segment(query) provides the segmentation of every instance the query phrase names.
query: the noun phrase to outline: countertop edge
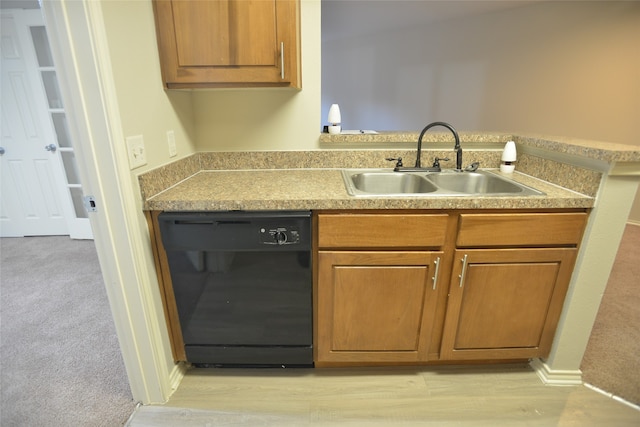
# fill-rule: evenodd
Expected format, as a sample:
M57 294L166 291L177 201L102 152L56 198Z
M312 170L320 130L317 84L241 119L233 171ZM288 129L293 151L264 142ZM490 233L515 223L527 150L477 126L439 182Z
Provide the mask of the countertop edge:
M146 200L144 204L144 210L185 211L239 210L344 210L383 209L462 210L469 209L589 209L595 204L593 198L517 172L512 175L513 180L544 191L547 195L521 197L509 196L350 196L347 192L338 169L289 169L285 170L254 170L202 171L168 190Z

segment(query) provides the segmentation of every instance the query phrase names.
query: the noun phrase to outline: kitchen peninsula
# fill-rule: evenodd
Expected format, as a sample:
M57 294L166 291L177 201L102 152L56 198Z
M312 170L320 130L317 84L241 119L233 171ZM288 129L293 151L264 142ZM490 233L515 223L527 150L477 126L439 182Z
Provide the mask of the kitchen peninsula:
M384 197L354 197L347 194L340 173L341 168L392 168L385 158L402 156L408 162L414 159L417 134L396 132L371 135L320 135L321 150L301 152L199 153L139 176L144 207L149 213L164 211L263 210L306 209L331 213L362 211L370 213L383 210L387 213L413 211L430 215L442 210L458 216L466 211L477 213L515 212L548 214L589 212L589 219L581 241L575 244L579 249L552 347L545 359L534 358L532 364L544 381L563 384L580 382L579 367L626 219L640 178L640 151L637 147L564 138L554 138L526 135L461 133L465 164L478 161L481 168L495 169L499 166L501 150L507 140L515 140L519 153L514 180L543 191L545 195L528 196ZM433 133L424 140L423 159L451 155L450 135ZM437 355L435 348L441 335L435 334L430 352Z

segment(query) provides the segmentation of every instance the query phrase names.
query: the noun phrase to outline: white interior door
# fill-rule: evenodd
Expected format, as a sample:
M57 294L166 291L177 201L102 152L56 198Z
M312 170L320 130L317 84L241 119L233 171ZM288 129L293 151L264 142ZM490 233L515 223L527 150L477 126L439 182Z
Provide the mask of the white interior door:
M78 176L73 149L66 124L66 117L42 16L40 10L13 10L2 12L1 74L2 78L1 103L2 109L0 171L2 182L0 186L0 235L4 237L13 236L48 235L69 235L73 238L92 238L91 228L82 201L82 190Z

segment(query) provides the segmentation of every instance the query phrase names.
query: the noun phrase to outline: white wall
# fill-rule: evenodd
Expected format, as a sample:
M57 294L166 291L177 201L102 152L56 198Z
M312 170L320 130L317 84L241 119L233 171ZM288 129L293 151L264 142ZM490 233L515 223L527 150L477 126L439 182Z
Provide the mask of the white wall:
M112 159L94 145L93 150L103 170L98 170L101 191L105 194L98 199L103 206L94 216L92 224L96 225L96 245L134 398L147 404L164 402L180 378L181 374L172 357L157 280L153 256L137 180L137 174L194 153L194 124L190 92L165 92L162 86L155 34L154 18L151 1L104 0L99 3L86 1L84 9L93 21L91 36L95 37L104 105L109 135L105 137L109 142ZM125 138L134 135L143 135L147 161L145 166L130 171L126 153ZM174 130L178 156L170 159L166 130ZM94 94L88 104L92 110L102 101ZM98 125L102 117L92 116L87 118L89 126ZM66 7L74 10L82 3L69 0ZM86 36L80 32L77 37ZM70 26L75 27L73 19Z
M147 165L136 169L132 172L132 179L139 173L191 154L195 151L195 129L191 97L191 93L187 91L167 91L163 90L155 31L155 26L151 1L102 0L102 5L111 61L124 137L143 135L146 151ZM177 157L170 159L166 133L169 129L174 131L177 148Z
M640 37L640 2L545 2L494 12L390 30L354 38L324 40L323 45L322 103L324 112L334 101L341 105L343 121L354 128L374 128L382 130L415 130L434 120L446 120L463 130L514 130L590 138L640 145L640 121L636 119L640 110L640 57L637 50ZM354 2L361 5L361 22L368 22L366 2ZM333 32L332 23L324 20L323 32ZM324 4L323 17L335 5L330 1Z
M193 91L193 107L196 130L197 151L285 150L306 150L318 148L318 138L321 130L320 115L321 45L320 40L320 0L301 0L301 14L302 90L282 89L246 89L199 91Z
M414 18L407 27L399 24L384 31L349 38L323 37L322 86L322 117L326 117L330 103L340 103L344 129L417 130L435 120L447 121L459 130L502 131L523 131L640 145L640 2L599 1L595 2L537 2L501 10L442 20L427 15L429 11L442 12L443 2L423 2L418 6L394 1L395 8L423 7L425 22L417 24ZM367 15L384 9L387 20L394 20L393 9L367 8L367 2L350 2L361 23L373 22L380 17ZM344 28L332 28L333 22L323 18L322 34L345 34ZM330 10L341 6L340 2L323 2L323 17L336 15ZM630 218L640 222L640 196L637 200ZM398 9L398 16L406 15Z

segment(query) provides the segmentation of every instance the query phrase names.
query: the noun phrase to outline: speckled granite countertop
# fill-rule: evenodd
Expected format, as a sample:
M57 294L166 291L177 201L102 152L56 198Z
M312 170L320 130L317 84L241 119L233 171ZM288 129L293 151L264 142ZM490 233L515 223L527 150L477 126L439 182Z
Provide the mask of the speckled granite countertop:
M522 197L508 196L478 197L472 196L436 197L425 196L361 197L350 196L346 191L340 171L335 169L288 169L284 170L250 170L202 171L179 184L149 199L145 207L150 210L181 211L235 210L354 209L466 209L521 208L588 208L593 206L593 198L545 182L520 173L513 173L514 180L542 191L547 195Z
M510 178L546 193L540 196L455 196L356 197L348 195L339 168L389 168L393 166L384 158L402 156L407 165L415 161L415 144L419 135L415 132L383 132L378 134L338 135L321 134L319 140L322 150L299 151L223 152L201 152L140 175L139 180L144 209L174 211L324 209L557 209L593 207L602 176L608 166L627 165L633 174L640 174L640 147L570 138L502 133L460 133L464 154L464 165L479 161L482 169L495 169L499 167L501 150L506 141L514 139L519 151L516 172ZM435 157L446 157L452 155L451 134L434 132L424 136L423 145L423 163ZM605 168L599 170L583 165L585 159L605 164ZM572 158L581 160L576 163L564 160Z

